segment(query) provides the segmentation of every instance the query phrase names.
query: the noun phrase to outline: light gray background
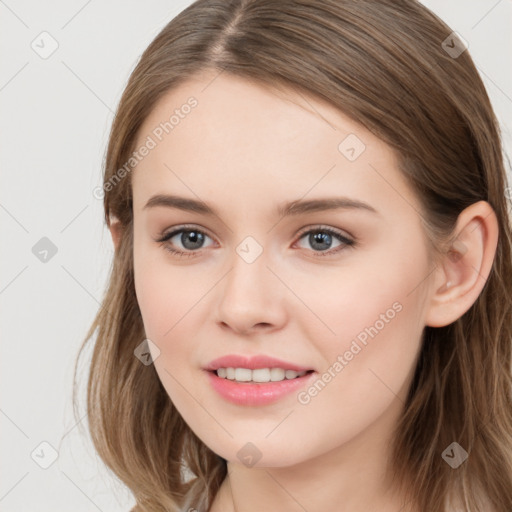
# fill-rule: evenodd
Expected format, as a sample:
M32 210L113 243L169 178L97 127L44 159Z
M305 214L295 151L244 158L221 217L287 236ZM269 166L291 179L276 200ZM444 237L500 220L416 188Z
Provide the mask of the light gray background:
M72 370L79 346L100 304L114 249L102 218L102 202L91 195L94 188L101 184L101 166L114 111L127 80L140 54L166 23L191 2L154 0L143 1L55 0L51 2L0 0L1 45L0 100L2 105L0 166L3 180L0 190L0 216L2 235L0 290L0 310L2 315L1 394L0 414L1 442L0 510L4 512L52 511L127 511L135 503L128 491L103 466L83 428L77 428L71 409ZM502 126L507 152L511 155L512 83L512 0L449 1L428 0L423 1L468 42L470 52L481 73ZM45 60L30 47L45 30L59 43L56 51ZM58 248L56 254L43 263L33 254L32 247L45 236ZM55 462L45 470L36 463L50 462L51 449L42 442L51 444L59 454ZM82 374L85 382L87 357L82 358ZM79 426L87 427L85 416Z

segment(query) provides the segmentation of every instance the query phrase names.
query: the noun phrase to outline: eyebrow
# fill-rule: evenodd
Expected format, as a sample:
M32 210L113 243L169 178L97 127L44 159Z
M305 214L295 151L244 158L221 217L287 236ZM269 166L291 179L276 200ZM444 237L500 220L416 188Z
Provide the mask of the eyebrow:
M322 211L341 209L355 209L372 212L378 214L377 210L367 203L355 199L344 197L330 197L310 200L297 200L278 205L276 211L277 215L281 217L298 215ZM210 216L219 216L217 211L203 201L172 195L159 194L151 197L143 208L163 207L174 208Z

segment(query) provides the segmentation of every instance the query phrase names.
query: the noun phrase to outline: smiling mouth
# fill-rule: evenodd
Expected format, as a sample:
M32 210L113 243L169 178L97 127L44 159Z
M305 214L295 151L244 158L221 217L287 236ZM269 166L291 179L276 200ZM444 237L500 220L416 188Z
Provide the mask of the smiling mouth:
M285 370L281 368L259 368L254 370L245 368L219 368L216 370L209 371L220 378L241 384L257 384L276 383L285 381L298 379L314 372L314 370L307 370L298 372L293 370Z

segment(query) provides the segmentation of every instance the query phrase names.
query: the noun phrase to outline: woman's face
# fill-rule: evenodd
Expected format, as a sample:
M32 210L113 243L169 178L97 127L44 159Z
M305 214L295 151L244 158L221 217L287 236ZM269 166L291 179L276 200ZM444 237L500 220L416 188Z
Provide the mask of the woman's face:
M326 103L293 92L274 92L227 74L205 74L171 91L159 102L140 130L136 146L140 159L132 173L134 224L134 263L136 294L159 378L184 420L201 440L223 458L257 466L289 466L367 439L387 440L402 407L414 370L432 289L429 277L431 269L418 201L398 171L394 153L382 141ZM264 355L285 362L254 361L260 372L234 371L236 379L277 380L265 383L237 382L217 376L206 369L215 359L229 355L245 357ZM279 382L287 366L314 370L295 381ZM341 201L337 208L321 208L320 200ZM227 361L219 366L246 368L251 365ZM160 196L182 197L180 204ZM190 206L194 201L214 214ZM179 257L171 249L188 253ZM157 241L170 234L166 242Z

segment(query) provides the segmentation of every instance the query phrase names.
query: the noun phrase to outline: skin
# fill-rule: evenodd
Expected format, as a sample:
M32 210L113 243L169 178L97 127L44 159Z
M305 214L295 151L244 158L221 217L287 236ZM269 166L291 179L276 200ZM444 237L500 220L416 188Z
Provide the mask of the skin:
M417 509L391 486L386 471L393 429L399 418L416 363L424 327L447 325L462 315L476 300L490 271L498 236L496 217L488 203L478 202L460 214L456 228L458 257L447 256L434 262L420 216L420 203L397 168L395 153L373 134L325 102L287 90L278 92L219 72L207 72L166 93L140 128L136 147L192 95L199 103L136 167L131 175L133 191L135 288L147 336L161 352L153 361L160 380L184 420L205 444L228 461L228 474L210 510L214 512L275 510L292 511L335 510L395 512ZM266 354L315 369L319 376L347 351L355 337L398 302L402 308L308 404L300 404L294 392L270 406L237 406L226 401L210 387L202 366L224 354ZM370 204L378 213L356 208L314 212L282 219L275 212L276 206L289 200L344 196ZM207 234L195 256L178 258L156 239L187 223ZM204 201L217 210L218 217L161 206L144 208L151 196L170 193ZM336 237L326 243L327 256L302 232L322 226L334 229L356 241L356 245L342 247ZM367 147L355 161L349 161L337 147L350 134L355 134ZM235 248L249 235L264 249L252 264L239 256ZM262 454L253 467L245 466L236 454L250 441ZM187 252L181 240L180 233L165 244ZM114 218L110 230L117 246L121 229Z

